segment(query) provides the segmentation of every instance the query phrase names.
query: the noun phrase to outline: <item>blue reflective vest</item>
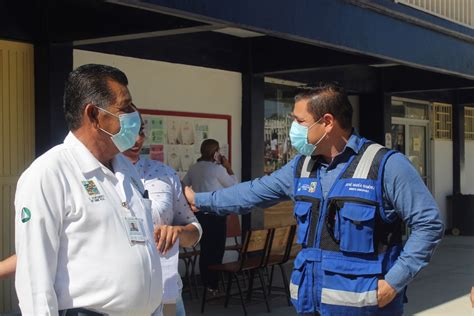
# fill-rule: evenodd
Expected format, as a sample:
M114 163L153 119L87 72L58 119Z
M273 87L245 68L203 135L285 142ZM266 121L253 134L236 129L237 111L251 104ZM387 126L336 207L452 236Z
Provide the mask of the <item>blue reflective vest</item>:
M385 215L382 196L383 188L383 170L386 159L395 152L362 138L358 154L352 157L338 176L326 198L323 197L318 169L314 158L302 156L295 169L295 182L294 186L295 206L294 212L298 223L297 241L303 247L296 257L290 285L291 299L298 313L311 313L318 312L322 315L403 315L403 293L399 293L393 301L382 309L377 306L377 283L393 265L400 253L402 247L401 238L401 219L390 221Z

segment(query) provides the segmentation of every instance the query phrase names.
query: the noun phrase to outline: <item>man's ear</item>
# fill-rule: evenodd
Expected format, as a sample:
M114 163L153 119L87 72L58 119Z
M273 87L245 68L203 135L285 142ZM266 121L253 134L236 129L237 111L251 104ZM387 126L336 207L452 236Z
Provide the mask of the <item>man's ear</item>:
M98 126L99 122L98 117L99 113L98 112L97 107L92 104L87 104L84 109L84 118L86 122L94 126Z
M329 113L326 113L323 117L323 121L325 125L325 126L332 127L334 124L335 119L333 115Z

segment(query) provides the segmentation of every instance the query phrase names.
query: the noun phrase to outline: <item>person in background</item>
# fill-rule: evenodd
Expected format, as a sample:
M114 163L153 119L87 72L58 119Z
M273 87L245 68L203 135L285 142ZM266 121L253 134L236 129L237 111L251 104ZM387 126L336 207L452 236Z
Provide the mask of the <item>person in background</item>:
M145 140L144 125L142 118L139 134L133 147L123 153L134 165L144 186L147 191L152 202L152 214L155 225L155 235L158 241L157 247L161 253L162 267L164 315L174 315L174 309L177 316L185 316L185 310L181 294L182 284L177 265L172 267L165 264L167 253L179 238L179 245L183 247L191 247L198 243L202 234L202 228L188 204L184 196L180 180L175 170L159 161L139 157ZM176 262L180 253L176 252Z
M223 188L230 187L238 182L231 168L230 162L224 156L219 153L220 148L218 142L213 139L207 139L202 142L200 149L201 156L195 164L191 166L189 170L183 179L183 183L187 186L191 186L197 192L211 192ZM222 263L225 248L226 238L226 216L222 217L203 213L197 213L197 217L203 228L203 235L200 244L200 256L199 265L202 281L207 287L211 295L216 295L218 288L218 274L208 270L208 266Z
M295 259L290 286L291 301L300 315L402 315L406 287L429 262L444 233L444 227L437 204L417 171L403 154L389 149L359 136L352 127L352 108L344 88L338 85L328 83L315 87L305 87L296 94L293 112L294 121L289 132L292 145L300 153L292 161L270 175L214 192L194 194L191 188L185 187L185 194L193 210L224 215L230 213L240 214L249 212L254 206L267 207L280 201L292 199L295 203L294 213L298 223L297 242L303 246ZM402 222L412 229L406 243L402 244Z
M140 316L161 315L162 284L160 258L155 244L150 200L144 197L145 191L136 170L127 158L119 153L132 147L140 129L140 116L131 105L132 98L127 86L128 80L125 74L117 68L103 65L89 64L78 67L70 73L65 83L64 102L65 118L70 131L63 143L51 149L36 159L21 176L18 182L15 198L15 242L17 259L15 285L22 315L73 315L135 315ZM131 232L131 223L137 223L138 232Z
M15 274L16 266L16 256L15 254L1 261L0 262L0 279L2 279L6 278Z

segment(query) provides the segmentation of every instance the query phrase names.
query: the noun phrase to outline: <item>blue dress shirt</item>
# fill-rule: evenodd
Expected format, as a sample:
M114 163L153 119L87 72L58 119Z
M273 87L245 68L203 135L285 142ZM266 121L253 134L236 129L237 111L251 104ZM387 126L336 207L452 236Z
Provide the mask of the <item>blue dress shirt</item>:
M416 170L407 158L402 153L395 153L388 158L385 166L383 183L384 189L384 206L387 217L392 218L398 215L411 229L411 233L404 246L403 250L395 264L384 277L386 281L399 292L412 280L421 269L427 265L444 232L444 226L441 220L437 204ZM293 189L295 166L299 157L297 156L285 166L269 175L224 189L206 193L195 193L195 205L200 211L211 212L221 215L233 213L238 214L244 214L250 212L253 207L268 207L284 200L293 199ZM343 151L335 157L331 163L327 164L322 159L318 159L322 190L325 198L337 177L352 155L357 154L361 139L355 132L350 138Z

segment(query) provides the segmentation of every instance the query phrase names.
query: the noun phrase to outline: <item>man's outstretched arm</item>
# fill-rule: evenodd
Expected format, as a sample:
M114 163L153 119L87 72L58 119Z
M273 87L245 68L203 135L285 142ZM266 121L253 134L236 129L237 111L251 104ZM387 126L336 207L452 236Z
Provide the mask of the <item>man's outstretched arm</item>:
M238 184L231 187L212 192L200 193L194 193L192 189L188 187L185 188L185 195L193 210L196 211L215 213L219 215L224 215L232 213L239 214L243 214L247 213L254 207L268 207L282 201L292 198L293 194L294 172L294 167L299 156L298 156L280 169L270 175L259 178Z

